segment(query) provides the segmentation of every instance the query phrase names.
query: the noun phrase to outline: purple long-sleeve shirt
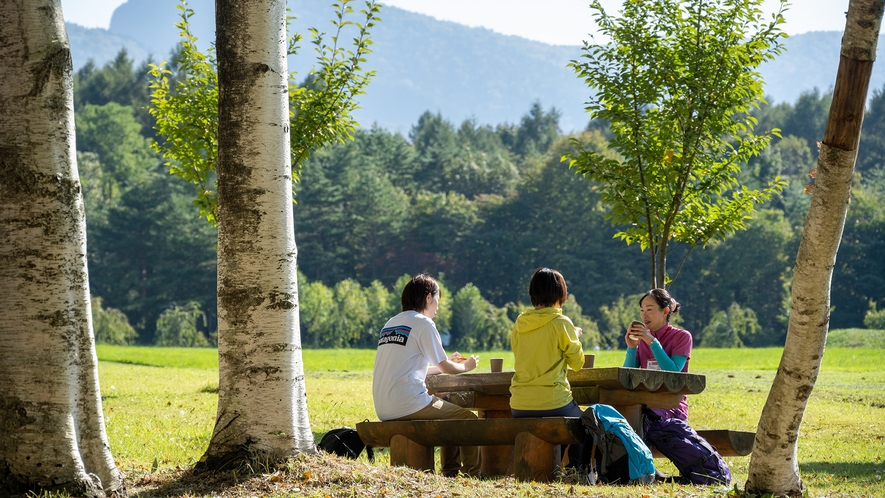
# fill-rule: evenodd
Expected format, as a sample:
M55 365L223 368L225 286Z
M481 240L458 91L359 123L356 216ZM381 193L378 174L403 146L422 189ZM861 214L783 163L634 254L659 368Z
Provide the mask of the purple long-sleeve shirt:
M640 342L637 348L629 348L625 360L624 366L628 367L688 372L690 358L692 347L692 336L688 331L676 328L667 322L666 326L656 331L650 331L655 339L650 346L643 341ZM688 421L688 408L687 397L684 395L678 407L670 409L657 409L653 411L665 418L678 418Z

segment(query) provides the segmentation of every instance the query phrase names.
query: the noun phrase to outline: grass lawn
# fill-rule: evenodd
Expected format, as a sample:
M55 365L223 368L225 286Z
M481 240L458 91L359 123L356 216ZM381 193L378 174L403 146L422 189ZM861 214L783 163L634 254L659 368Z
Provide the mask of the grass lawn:
M157 475L191 467L206 448L213 428L217 404L217 355L214 349L155 348L98 346L99 368L108 433L114 456L129 480L149 484ZM866 348L827 348L820 375L803 420L798 453L801 474L810 496L885 496L885 370L881 365L885 351ZM391 469L386 451L381 451L374 465L364 461L350 462L322 455L295 459L290 465L295 481L280 480L266 496L363 496L358 479L350 484L340 482L364 475L366 490L377 496L409 496L416 490L441 490L440 496L456 496L448 486L455 485L460 496L525 496L550 495L637 496L696 496L726 494L728 489L659 484L643 488L641 493L635 488L573 486L567 483L521 484L511 479L472 481L419 475L406 469ZM691 372L707 375L707 388L702 394L689 397L691 423L696 428L727 428L754 431L781 355L780 348L762 349L695 349L691 363ZM316 438L333 428L376 419L370 393L374 350L306 350L304 354L311 424ZM742 488L747 476L749 457L727 458L735 483ZM624 351L597 351L596 367L621 365ZM488 357L505 357L505 370L514 367L511 352L481 352L481 369L488 370ZM677 473L669 463L657 458L656 463L666 472ZM416 489L415 478L423 483Z

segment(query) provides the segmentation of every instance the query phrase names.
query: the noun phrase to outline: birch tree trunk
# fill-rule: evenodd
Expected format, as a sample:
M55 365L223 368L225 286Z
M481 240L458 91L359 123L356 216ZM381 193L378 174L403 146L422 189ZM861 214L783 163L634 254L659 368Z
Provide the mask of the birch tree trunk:
M824 139L821 144L813 195L795 265L787 340L780 364L757 428L755 443L750 462L746 491L758 494L770 493L779 496L801 496L804 489L799 472L797 457L797 446L802 418L821 366L828 331L831 278L846 216L869 80L876 51L885 0L850 0L845 31L842 40L841 57Z
M215 431L199 467L213 469L254 457L276 459L315 449L308 416L300 338L296 270L296 250L293 233L292 188L289 145L288 78L286 55L286 0L216 0L216 43L219 82L218 219L219 399Z
M107 439L102 412L89 297L84 209L76 165L72 81L72 61L60 4L57 0L0 0L0 490L19 492L26 490L62 490L85 496L126 495L121 475L114 463Z

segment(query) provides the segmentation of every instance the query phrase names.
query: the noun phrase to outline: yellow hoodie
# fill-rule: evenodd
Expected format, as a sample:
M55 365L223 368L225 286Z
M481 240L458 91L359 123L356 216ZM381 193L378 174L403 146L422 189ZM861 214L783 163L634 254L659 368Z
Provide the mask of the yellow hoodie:
M575 371L583 367L583 352L573 324L569 318L563 315L560 308L547 307L524 312L517 319L511 334L511 344L515 359L515 372L511 384L511 408L522 410L554 410L564 406L573 400L566 375L568 365Z

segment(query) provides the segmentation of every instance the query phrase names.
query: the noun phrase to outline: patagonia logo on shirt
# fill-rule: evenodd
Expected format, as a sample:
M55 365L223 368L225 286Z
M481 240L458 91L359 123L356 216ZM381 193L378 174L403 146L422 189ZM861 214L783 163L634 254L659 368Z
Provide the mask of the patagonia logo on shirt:
M378 345L379 346L387 344L397 344L402 346L406 346L410 334L411 328L406 326L395 326L382 329Z

